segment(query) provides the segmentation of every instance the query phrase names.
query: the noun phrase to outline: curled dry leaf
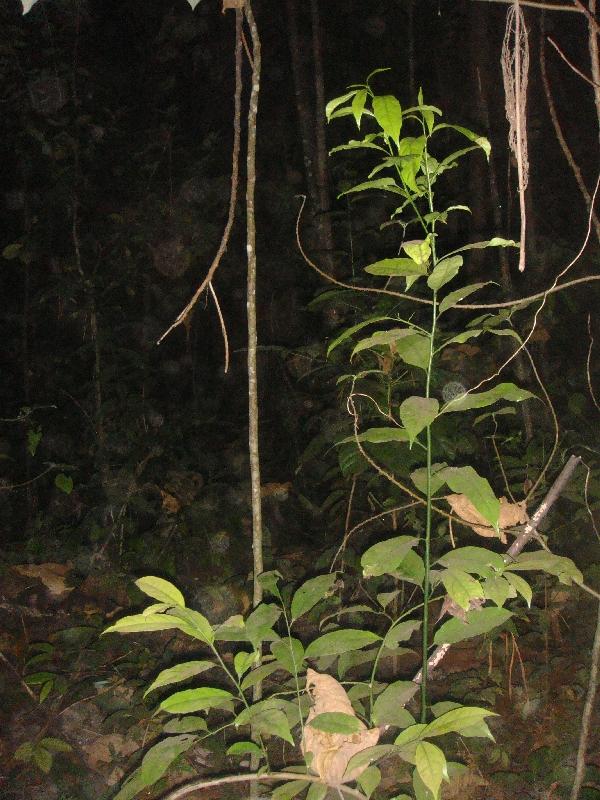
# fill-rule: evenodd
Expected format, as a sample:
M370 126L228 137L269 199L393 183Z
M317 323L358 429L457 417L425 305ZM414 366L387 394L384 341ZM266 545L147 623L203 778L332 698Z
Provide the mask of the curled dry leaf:
M349 775L345 775L347 765L351 758L359 752L377 744L380 732L378 728L369 729L360 721L360 731L350 735L338 733L328 733L312 727L309 723L319 714L331 712L343 713L356 717L356 714L344 689L338 681L331 676L308 669L306 686L313 703L307 718L301 745L303 754L312 753L310 768L324 783L335 786L345 782L356 780L367 767L367 764L352 771Z
M479 535L483 537L493 538L497 534L464 494L452 494L445 497L453 512L464 521ZM517 503L511 503L504 497L500 497L500 503L499 522L501 543L507 544L505 529L526 523L528 519L524 501Z

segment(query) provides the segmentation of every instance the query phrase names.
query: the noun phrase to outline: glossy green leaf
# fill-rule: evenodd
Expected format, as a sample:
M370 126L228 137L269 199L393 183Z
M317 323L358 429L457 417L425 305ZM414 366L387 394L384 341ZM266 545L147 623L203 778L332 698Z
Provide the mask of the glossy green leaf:
M468 546L451 550L438 559L437 563L447 567L462 569L467 572L475 573L483 577L489 577L496 572L501 572L504 568L504 559L501 555L485 548L472 546Z
M405 192L400 188L392 177L385 177L377 179L369 180L356 185L340 193L339 197L346 196L344 195L370 190L381 190L399 194L405 197Z
M515 561L511 562L505 573L506 578L508 572L536 570L540 570L557 577L561 583L569 585L573 582L579 584L583 583L583 576L581 572L571 559L557 555L545 550L538 550L530 552L524 552L519 555Z
M262 750L257 744L251 741L239 741L230 746L226 751L226 755L231 756L238 756L248 754L252 754L260 756L262 755Z
M378 123L387 137L388 137L398 144L402 125L402 113L401 106L397 98L391 95L373 96L372 103L373 113Z
M356 89L348 92L331 100L326 104L325 108L325 112L327 120L329 121L333 112L349 100L355 97L357 93Z
M177 620L164 614L151 614L147 615L140 614L136 615L132 615L122 618L102 632L105 634L111 632L121 633L148 632L179 628L181 623Z
M377 543L368 548L363 554L361 558L361 566L365 577L374 577L393 572L412 548L418 544L418 540L416 537L404 536L398 536Z
M431 471L430 486L431 494L434 495L446 482L443 476L443 471L448 465L444 462L431 464ZM427 490L427 467L415 469L410 475L411 479L418 490L425 495Z
M433 291L437 291L454 278L458 273L463 263L463 258L459 255L454 255L446 258L438 262L428 278L427 283L429 287Z
M216 666L213 662L206 660L199 660L181 663L161 671L144 693L144 697L155 689L188 679Z
M432 743L424 741L418 744L416 749L415 758L415 765L418 773L425 786L430 790L436 798L438 795L443 778L448 778L445 755L441 749Z
M439 408L439 403L437 399L416 396L412 396L405 399L401 404L399 410L400 419L409 435L409 439L411 446L420 432L431 424L437 416Z
M162 603L185 608L185 600L180 590L168 581L159 577L153 576L146 576L135 581L136 586L143 592L149 596Z
M445 296L440 302L438 308L438 315L439 315L452 308L464 299L488 284L492 282L488 281L487 282L477 283L468 285L452 291Z
M491 146L488 140L484 137L476 133L465 127L458 125L446 123L440 123L435 126L436 131L446 128L454 130L461 134L471 141L479 147L484 150L484 151L488 160L491 152Z
M363 114L367 97L367 89L362 89L357 92L352 101L351 105L352 113L355 119L358 128L360 128L361 119Z
M355 629L342 629L329 632L313 640L306 649L305 654L305 659L313 659L325 656L335 656L351 650L357 650L370 645L381 640L381 637L370 631Z
M360 720L355 716L340 712L324 712L316 715L308 724L315 729L328 733L338 733L347 735L351 735L359 732L362 728Z
M418 586L422 585L424 577L425 569L423 560L421 556L413 550L410 550L402 561L396 567L393 574L396 579L412 583Z
M338 575L334 572L317 576L308 580L300 586L294 594L291 604L291 609L292 621L296 620L304 614L311 610L319 601L330 595Z
M394 744L379 744L364 749L354 755L349 761L346 767L345 775L349 775L355 770L362 768L391 754L398 751Z
M505 577L499 576L491 576L484 581L483 588L485 598L490 600L501 608L509 598L516 597L516 591L512 585L507 581Z
M466 611L469 610L470 600L484 597L484 592L480 583L466 572L455 568L450 568L441 572L440 578L444 585L448 594L454 602Z
M503 576L511 585L525 600L528 606L531 607L532 595L532 590L528 583L520 576L507 569Z
M415 723L414 718L404 707L420 688L414 681L396 681L388 686L376 699L373 708L372 720L375 725L392 725L396 727L405 728Z
M406 241L402 243L402 248L409 257L411 259L419 265L427 265L431 257L431 245L428 239L424 240L416 240Z
M156 744L145 754L140 767L140 775L146 786L152 785L164 775L169 767L178 756L185 752L196 742L198 737L191 734L183 734L162 740Z
M237 677L240 678L256 663L257 657L257 652L238 651L234 656L234 667Z
M159 707L163 710L171 714L184 714L212 708L222 705L224 701L233 699L232 693L223 689L212 687L199 687L178 692L168 697L162 701Z
M419 264L409 258L388 258L370 264L364 268L364 271L370 274L382 276L393 277L419 276L427 274L427 264Z
M381 781L381 772L378 767L371 765L358 777L357 781L360 786L368 799Z
M428 724L423 734L424 738L444 735L450 732L455 732L459 734L464 734L464 731L479 723L487 717L499 715L488 709L476 707L462 706L447 711Z
M185 608L173 607L166 612L167 617L173 617L181 621L181 629L189 635L209 645L214 642L214 632L212 627L206 617L199 612L192 609Z
M508 609L493 607L485 607L467 612L466 623L457 618L453 618L442 625L436 632L434 638L434 644L452 644L482 635L505 623L513 615Z

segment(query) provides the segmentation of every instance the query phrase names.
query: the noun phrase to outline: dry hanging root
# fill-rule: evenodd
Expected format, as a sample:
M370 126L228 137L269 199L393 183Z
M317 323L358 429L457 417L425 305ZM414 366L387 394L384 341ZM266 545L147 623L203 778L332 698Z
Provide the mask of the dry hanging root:
M528 149L526 129L526 108L529 65L529 48L524 16L518 0L508 9L505 34L503 42L501 62L505 94L505 103L506 113L509 124L509 146L516 159L518 174L521 222L519 271L524 271L525 266L526 219L525 194L528 183L529 172Z

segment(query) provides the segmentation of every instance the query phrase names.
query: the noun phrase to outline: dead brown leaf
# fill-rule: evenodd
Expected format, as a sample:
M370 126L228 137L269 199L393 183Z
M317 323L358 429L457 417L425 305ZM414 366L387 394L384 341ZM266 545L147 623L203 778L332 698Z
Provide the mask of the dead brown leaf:
M331 712L345 713L356 718L356 714L344 689L338 681L331 676L308 669L306 689L314 703L306 719L301 747L304 754L312 753L310 768L324 783L335 786L345 782L356 780L368 765L352 770L349 775L345 775L347 766L351 758L358 753L377 744L380 733L379 728L369 729L360 721L360 731L354 734L329 733L312 727L309 723L319 714Z
M61 600L68 596L74 587L67 587L65 576L72 570L72 564L69 562L65 564L53 563L51 562L39 565L31 564L15 565L13 568L18 574L38 579L46 588L51 596L57 600Z
M490 538L496 537L495 531L464 494L452 494L445 497L453 512L470 526L474 532L483 537ZM499 537L502 543L507 544L505 529L526 523L528 519L524 501L517 503L511 503L504 497L500 497L500 504L499 521L500 533Z

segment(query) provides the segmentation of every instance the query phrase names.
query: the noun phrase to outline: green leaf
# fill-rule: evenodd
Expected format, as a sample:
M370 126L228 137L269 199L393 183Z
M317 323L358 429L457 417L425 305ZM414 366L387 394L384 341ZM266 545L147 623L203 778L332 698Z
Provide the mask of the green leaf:
M528 583L521 577L507 570L504 574L504 577L511 585L525 600L528 606L531 607L532 595L532 590Z
M470 295L492 282L488 281L487 282L477 283L468 285L455 290L446 295L440 302L438 309L438 315L439 315L452 308Z
M483 588L485 598L490 600L501 608L509 598L516 597L516 592L513 586L507 581L505 577L499 576L491 576L484 581Z
M415 720L412 716L404 707L420 688L414 681L396 681L388 686L376 699L373 708L372 720L375 725L392 725L397 727L404 728L414 724Z
M119 792L115 795L114 800L130 800L149 785L142 779L141 768L137 768L125 782Z
M492 239L468 244L456 249L447 255L453 255L457 253L475 249L485 249L489 247L519 247L519 243L513 240L509 240L498 237L493 237Z
M30 741L26 741L21 744L14 753L14 757L16 760L26 762L31 761L33 754L34 744Z
M364 577L373 577L392 573L395 569L403 560L409 551L418 544L418 538L407 536L401 536L388 539L375 544L368 548L363 554L361 558L361 566L363 570Z
M170 696L161 702L159 707L163 710L171 714L184 714L212 708L222 705L224 701L234 699L232 693L223 689L211 687L201 687L194 689L190 689L178 692Z
M182 631L208 645L212 645L215 637L213 629L206 617L199 612L192 609L182 608L177 606L167 610L167 616L181 620L180 627Z
M448 777L445 756L442 750L437 746L425 741L418 744L416 749L415 758L417 772L425 785L435 796L437 796L441 785L442 779Z
M278 581L283 577L278 570L270 570L259 575L257 579L259 584L262 586L263 590L272 594L278 597L280 596L278 585Z
M381 637L370 631L355 629L342 629L330 632L319 637L311 642L306 649L305 654L305 659L313 659L325 656L336 656L348 651L361 649L381 640Z
M457 275L463 263L463 258L459 255L455 255L446 258L438 262L427 280L428 287L433 291L437 291Z
M502 400L513 402L519 402L536 397L532 393L527 390L518 387L512 383L502 383L487 391L476 393L472 392L458 397L449 401L440 411L441 414L451 412L462 411L485 407Z
M42 431L39 427L37 428L30 428L27 432L27 450L30 456L34 457L40 442L42 438Z
M493 607L485 607L467 612L466 623L455 617L442 625L436 632L434 638L434 644L452 644L482 635L505 623L513 615L508 609Z
M48 775L52 767L53 759L53 754L46 749L38 745L33 747L32 759L33 763L43 772Z
M475 508L494 529L498 532L500 504L487 480L479 475L470 465L463 467L446 467L441 475L453 492L465 495Z
M423 370L427 371L430 355L430 340L428 336L419 333L414 335L403 338L394 344L396 353L405 363Z
M255 755L262 756L262 750L257 744L251 741L241 741L235 743L228 748L226 752L226 756L235 756L244 755L249 753Z
M370 274L382 276L393 277L419 276L427 274L427 263L419 264L409 258L388 258L370 264L364 268L364 271Z
M309 782L305 780L296 780L285 783L273 790L271 794L271 800L290 800L295 797L309 785Z
M445 123L440 123L435 126L436 131L444 128L448 128L456 131L460 133L479 147L484 150L484 151L488 160L491 152L491 146L487 138L479 135L467 128L457 125Z
M446 482L443 476L443 472L448 465L444 462L431 464L430 490L433 496ZM418 490L425 495L427 490L427 468L423 467L415 470L410 474L411 479Z
M316 783L312 782L310 786L305 800L325 800L328 793L328 786L322 783Z
M351 359L357 353L369 348L383 346L388 347L395 346L400 339L407 337L411 337L417 335L413 328L393 328L392 329L383 331L377 331L370 336L359 341L352 352Z
M144 593L162 603L166 603L172 606L178 606L185 609L185 601L181 592L172 584L168 581L156 576L146 576L135 581L136 586Z
M579 584L583 583L583 576L581 572L571 559L557 555L545 550L539 550L537 551L521 553L513 563L512 561L504 573L508 580L508 571L517 571L540 570L557 577L561 583L569 585L573 582Z
M51 752L55 753L72 751L72 746L65 741L54 737L45 737L39 741L39 745L40 745Z
M454 732L463 735L465 731L478 724L488 716L499 716L496 713L488 709L476 707L461 706L450 710L439 716L434 720L428 724L423 734L424 738L444 735L450 732Z
M72 477L68 476L63 473L60 473L55 476L54 485L61 491L67 495L70 495L73 489L73 485L74 485Z
M164 614L140 614L123 617L114 624L103 631L103 635L110 632L122 633L145 632L149 632L179 628L181 627L181 623L177 620Z
M207 723L205 719L199 716L189 715L190 716L180 717L176 719L171 719L163 725L163 732L171 734L192 733L194 732L207 730Z
M357 441L375 444L393 442L408 442L408 435L407 431L401 428L387 427L369 428L356 436L353 435L345 438L336 444L339 445Z
M347 340L357 332L368 325L378 322L391 320L392 318L385 316L377 316L369 318L346 329L329 344L327 351L327 356L340 344Z
M443 347L445 347L451 344L461 344L466 342L473 338L477 338L483 333L483 329L470 329L462 332L452 337L444 342Z
M152 785L162 777L175 759L185 752L197 741L198 737L191 734L182 734L162 740L153 746L145 755L140 766L140 777L146 787Z
M369 798L373 792L381 782L381 773L377 766L371 765L357 778L357 781L366 795Z
M352 98L354 98L357 93L356 89L353 90L335 98L331 100L326 104L325 108L325 112L327 120L329 121L333 112L340 106L342 105Z
M340 712L325 712L316 715L308 724L312 727L318 730L329 733L338 733L347 735L351 735L359 732L362 728L360 720L355 716Z
M271 651L279 663L292 675L297 675L302 668L304 657L304 648L302 644L298 639L291 637L285 637L271 644Z
M354 771L362 768L397 751L397 748L392 744L381 744L372 746L358 752L350 759L346 767L345 775L349 775Z
M413 633L421 627L422 620L409 619L395 624L386 632L384 639L384 645L389 648L396 648L400 642L405 642L409 641Z
M272 627L279 618L282 612L281 608L273 604L261 603L247 618L245 624L247 637L256 649L258 649L262 641L271 640L279 637L272 631Z
M466 611L469 609L470 601L472 599L484 597L484 592L480 583L466 572L452 567L441 572L440 577L444 585L449 596L462 608Z
M252 726L253 730L262 735L269 736L276 736L286 741L293 746L295 744L291 734L289 722L284 712L275 708L266 709L252 717Z
M339 198L351 193L355 193L367 190L382 190L391 192L405 196L405 192L400 188L392 177L385 177L377 179L369 180L356 185L340 193Z
M43 685L40 691L39 698L39 703L43 704L51 692L54 686L54 680L49 680Z
M292 621L294 621L309 611L321 600L330 595L338 575L334 572L315 577L308 580L298 588L294 595L291 604L291 611Z
M250 652L244 651L240 651L234 655L234 668L237 676L240 678L256 663L257 657L256 651Z
M152 691L158 688L189 679L189 678L202 673L216 666L213 662L204 660L186 662L179 664L161 671L144 693L144 697Z
M358 128L360 128L361 119L364 112L365 103L367 98L367 89L360 89L355 95L351 104L352 113L355 119Z
M504 568L504 560L502 555L481 547L467 546L449 551L438 559L437 563L447 567L462 569L467 572L475 573L485 578L492 576L495 572L501 572Z
M423 240L414 240L403 242L402 248L410 258L419 265L427 265L431 257L431 245L429 239Z
M423 782L416 768L413 771L413 787L414 795L416 800L440 800L441 796L441 791L435 796ZM413 755L412 763L414 763L415 759ZM414 749L416 753L416 744Z
M399 411L400 418L408 433L411 446L419 433L433 422L438 413L439 407L438 399L415 396L410 396L401 403Z
M413 550L410 550L402 561L397 566L394 571L394 576L396 579L412 583L418 586L422 585L424 577L425 569L423 560L421 556Z
M398 145L402 124L402 113L401 106L397 98L391 95L384 95L382 96L374 96L372 100L373 113L384 134Z
M240 684L242 691L245 691L258 683L262 682L266 678L282 666L277 662L273 661L273 662L263 664L246 675Z
M19 257L20 254L23 247L23 243L19 242L14 242L4 247L2 254L3 258L7 260L13 260Z

